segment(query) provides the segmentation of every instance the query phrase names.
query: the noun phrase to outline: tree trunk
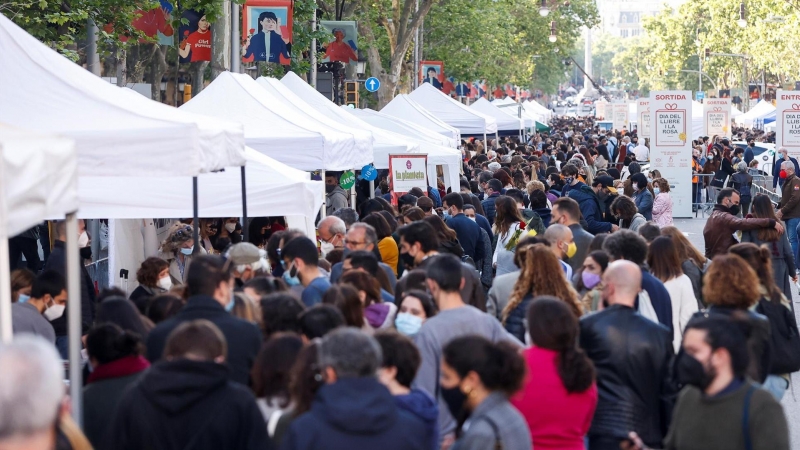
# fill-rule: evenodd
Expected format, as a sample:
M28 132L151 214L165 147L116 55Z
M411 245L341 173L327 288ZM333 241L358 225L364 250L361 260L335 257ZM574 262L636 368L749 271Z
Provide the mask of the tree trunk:
M164 75L167 71L167 64L165 58L165 51L160 44L154 44L154 54L151 60L152 67L151 71L152 75L151 88L151 95L152 99L160 102L162 101L161 92L161 81Z
M127 63L126 50L123 48L118 48L117 51L116 74L116 85L122 87L126 86L127 78Z
M231 2L227 0L222 3L222 13L218 19L211 25L212 35L212 41L211 82L223 72L230 70L231 46Z
M206 68L209 64L209 62L203 61L201 62L194 62L190 64L190 68L192 76L192 97L200 93L204 87L204 76Z

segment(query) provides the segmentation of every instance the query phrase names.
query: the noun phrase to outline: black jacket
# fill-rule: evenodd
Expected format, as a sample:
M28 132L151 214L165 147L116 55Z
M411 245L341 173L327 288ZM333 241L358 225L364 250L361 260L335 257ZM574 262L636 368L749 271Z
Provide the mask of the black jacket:
M672 342L672 333L665 327L641 316L632 308L620 305L613 305L603 311L583 317L580 321L580 344L594 364L597 374L598 404L588 435L595 437L626 439L630 431L635 431L649 447L659 447L668 429L676 392L669 375L670 366L674 353Z
M746 320L750 327L750 334L747 338L747 342L749 361L748 368L746 373L749 378L758 383L764 383L766 377L770 374L771 360L771 333L769 320L764 316L758 313L752 311L712 305L705 311L695 313L688 323L690 324L694 321L710 315L722 315L729 317L736 313Z
M228 353L226 360L230 368L229 379L247 385L249 381L249 373L262 342L261 332L256 325L238 318L225 311L222 305L213 298L206 296L191 296L186 305L177 315L159 324L147 336L147 359L152 363L157 362L162 356L168 336L177 326L184 322L200 319L205 319L210 321L218 327L226 338Z
M95 311L96 295L93 282L81 260L80 266L81 280L81 307L82 335L87 333L93 323L95 315ZM57 240L44 266L44 270L53 270L59 273L67 280L66 253L65 242ZM61 317L50 322L54 329L56 336L67 336L67 326L68 308Z
M318 449L333 450L375 449L382 450L402 450L429 449L430 439L425 424L414 415L397 407L395 401L389 391L373 377L343 378L334 383L322 386L316 394L310 411L302 415L293 421L286 435L282 439L281 450L314 450Z
M265 450L272 447L268 437L264 419L250 390L240 384L231 382L225 365L212 362L182 360L158 362L147 371L139 381L130 388L120 401L103 445L97 450L150 450Z

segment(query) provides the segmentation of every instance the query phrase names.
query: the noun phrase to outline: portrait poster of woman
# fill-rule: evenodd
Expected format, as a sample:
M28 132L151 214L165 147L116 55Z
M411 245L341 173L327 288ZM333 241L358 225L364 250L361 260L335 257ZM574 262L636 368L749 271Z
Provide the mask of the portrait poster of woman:
M290 0L248 0L242 10L242 62L270 62L288 66L291 61L291 45L293 24L292 9L292 4Z
M320 21L320 29L328 32L330 36L327 42L324 46L325 50L325 55L321 63L340 62L346 64L354 64L358 61L357 30L355 21Z

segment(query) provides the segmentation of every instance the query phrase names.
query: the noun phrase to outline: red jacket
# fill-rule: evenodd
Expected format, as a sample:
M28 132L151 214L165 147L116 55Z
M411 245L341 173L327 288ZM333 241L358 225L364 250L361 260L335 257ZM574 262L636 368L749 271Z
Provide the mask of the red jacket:
M598 400L596 383L582 393L568 393L558 373L557 364L558 353L547 349L532 347L523 352L528 368L528 377L522 390L513 397L511 402L524 416L528 424L535 450L584 450L584 436L588 433Z

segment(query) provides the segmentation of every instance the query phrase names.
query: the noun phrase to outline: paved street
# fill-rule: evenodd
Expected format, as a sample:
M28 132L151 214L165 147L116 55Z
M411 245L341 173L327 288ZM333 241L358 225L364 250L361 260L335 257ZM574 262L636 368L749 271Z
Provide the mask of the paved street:
M794 388L800 381L800 374L796 373L792 375L792 385L784 397L782 401L789 425L793 450L800 450L800 392L796 393ZM706 221L705 219L698 218L689 220L683 219L675 219L675 226L687 234L693 244L703 251L704 249L704 242L702 231ZM796 315L800 309L800 296L796 287L793 284L793 302ZM800 321L800 315L797 320Z

